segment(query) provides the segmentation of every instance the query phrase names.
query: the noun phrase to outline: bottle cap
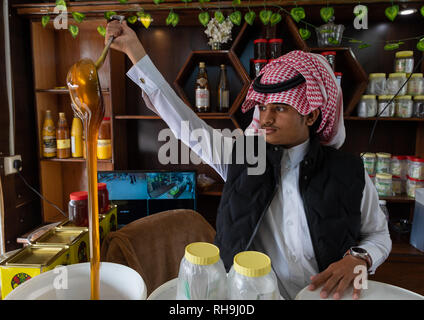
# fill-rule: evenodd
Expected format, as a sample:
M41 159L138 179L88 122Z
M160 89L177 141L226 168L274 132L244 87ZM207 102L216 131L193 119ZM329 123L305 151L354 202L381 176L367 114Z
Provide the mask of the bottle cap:
M398 77L406 77L406 73L390 73L389 76L389 78Z
M209 265L214 264L220 260L219 252L219 248L214 245L210 243L202 242L195 242L186 246L185 253L184 257L191 263L198 265Z
M107 184L105 183L98 183L98 190L103 190L107 189Z
M260 252L254 251L244 251L246 252L241 252L237 254L234 258L234 268L236 272L242 275L249 277L258 277L266 275L271 271L271 260L267 255Z
M387 173L378 173L377 175L376 173L376 178L381 179L392 179L392 175Z
M205 68L205 62L200 62L199 65L200 68Z
M407 157L403 155L393 155L392 158L400 160L404 160L408 158Z
M414 100L424 100L424 95L416 95L418 96L414 96Z
M380 152L375 154L378 156L376 157L385 158L391 158L391 154L390 153Z
M411 78L419 77L423 77L423 73L413 73L411 76Z
M401 58L413 56L413 51L400 51L396 52L395 56L398 58L400 57Z
M79 192L74 192L70 194L70 200L77 200L75 201L82 200L87 200L88 198L88 193L85 191L77 191Z
M371 153L367 152L369 153L364 153L362 156L366 158L375 158L376 156L376 154L375 153Z
M104 116L103 121L110 121L110 117L105 117Z
M255 39L254 42L254 44L259 43L267 43L267 39Z
M386 76L386 74L384 73L370 73L369 76L370 79L377 78L385 78Z
M324 51L326 52L321 52L321 55L325 56L328 55L336 55L336 52L334 51Z
M395 100L403 100L401 99L406 100L411 100L412 98L412 96L410 95L404 95L402 96L397 96L396 95Z
M376 95L364 95L363 94L362 99L376 99Z
M221 69L224 69L226 67L224 66L226 65L222 64L220 65Z
M268 42L271 43L283 43L283 39L279 38L274 38L276 39L269 39Z

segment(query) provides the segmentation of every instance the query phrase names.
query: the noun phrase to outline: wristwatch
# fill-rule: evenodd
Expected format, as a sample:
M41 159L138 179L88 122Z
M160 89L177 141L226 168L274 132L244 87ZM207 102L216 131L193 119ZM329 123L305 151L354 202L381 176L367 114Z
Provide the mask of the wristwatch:
M343 257L347 256L345 255L350 255L352 256L363 260L366 261L368 270L370 269L372 265L372 261L371 257L368 252L364 249L360 247L351 247L345 254Z

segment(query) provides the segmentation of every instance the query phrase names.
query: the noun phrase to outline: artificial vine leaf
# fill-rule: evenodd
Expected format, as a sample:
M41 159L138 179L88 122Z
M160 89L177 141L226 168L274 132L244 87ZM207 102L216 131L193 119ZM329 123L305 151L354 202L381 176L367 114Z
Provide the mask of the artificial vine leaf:
M291 8L290 14L293 19L294 19L298 24L300 20L305 18L306 16L304 8L300 7L296 7L292 9Z
M420 9L420 12L423 17L424 17L424 7L423 5Z
M320 9L320 15L323 20L323 21L327 23L334 15L334 8L332 7L324 7Z
M367 48L371 46L370 44L364 43L366 44L362 44L357 47L360 49L362 49Z
M400 44L402 43L389 43L390 44L386 44L384 47L384 50L389 51L398 49Z
M254 11L250 11L245 14L244 18L247 24L252 25L256 17L256 13Z
M192 0L180 0L185 3L192 2Z
M231 13L229 17L230 21L234 24L238 26L241 24L242 16L241 12L239 11L234 11L236 12Z
M44 15L41 20L41 21L43 28L47 25L50 20L50 16L48 15Z
M76 22L80 23L84 20L85 16L84 14L77 12L72 12L72 15L75 21L78 21Z
M150 26L152 20L151 15L147 13L143 13L142 16L141 15L139 19L140 21L146 29Z
M204 11L204 12L199 13L198 18L200 23L205 27L206 27L210 20L210 16L208 12Z
M271 16L270 20L271 26L273 26L280 22L282 19L282 17L280 13L273 13Z
M349 42L352 43L362 43L362 41L360 40L354 39L350 39Z
M69 25L69 31L74 39L75 37L76 39L77 34L78 36L79 30L78 26L74 25Z
M308 29L300 28L299 31L299 33L302 39L305 40L309 39L311 35L311 33Z
M424 39L421 39L417 44L416 46L418 50L423 51L424 51Z
M132 24L134 24L137 20L137 16L131 16L127 18L127 21Z
M104 17L108 20L110 19L112 15L116 15L118 14L114 11L108 11L104 13Z
M162 2L164 1L162 0L153 0L153 2L157 5L161 3Z
M119 2L124 4L128 2L128 0L119 0Z
M260 11L259 15L260 19L264 25L267 25L270 21L272 15L272 11L264 9Z
M334 38L330 37L329 38L328 40L330 44L336 45L340 44L340 42Z
M397 5L392 5L394 6L387 7L385 10L385 14L387 18L393 22L398 14L399 12L399 6Z
M199 3L209 2L211 0L199 0Z
M172 11L171 11L168 16L166 20L166 25L172 25L174 27L178 24L179 20L179 15L176 13Z
M232 3L234 5L240 5L241 4L241 0L233 0Z
M98 33L102 36L105 37L106 33L106 28L103 26L98 26L97 29Z
M215 19L219 22L217 23L221 23L224 22L225 18L222 12L218 10L219 11L215 11L214 15Z
M65 0L56 0L55 4L57 5L55 6L62 6L67 7Z

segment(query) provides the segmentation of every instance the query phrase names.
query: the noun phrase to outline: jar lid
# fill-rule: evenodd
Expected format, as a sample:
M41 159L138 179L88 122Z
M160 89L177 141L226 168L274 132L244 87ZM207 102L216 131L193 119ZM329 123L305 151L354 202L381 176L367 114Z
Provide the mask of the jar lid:
M377 78L384 77L385 79L386 75L385 73L370 73L369 76L369 78Z
M74 192L70 194L70 200L77 200L75 201L82 200L87 200L88 198L88 192L86 191L80 191L78 192Z
M423 77L423 73L413 73L411 76L411 78L419 77Z
M408 57L413 56L413 51L400 51L396 52L395 56L398 58L399 57L403 58L404 57Z
M401 179L401 177L400 176L392 175L392 179Z
M105 183L98 183L98 190L103 190L107 189L107 184Z
M409 160L413 162L418 162L423 163L424 161L424 159L417 157L412 156L408 157L408 161Z
M399 160L403 160L407 159L407 156L401 155L394 155L391 157Z
M378 156L376 157L385 158L391 158L391 154L390 153L380 152L375 154Z
M395 96L393 95L382 95L378 96L378 99L381 100L385 100L385 99L389 100L393 98Z
M254 40L254 44L259 43L267 43L268 40L266 39L260 38L262 39L256 39Z
M237 254L234 258L234 268L236 272L242 275L249 277L258 277L267 275L271 270L271 260L267 255L260 252L254 251L245 251Z
M412 98L412 96L410 95L404 95L402 96L397 96L396 95L395 100L403 100L401 99L406 100L411 100Z
M376 95L364 95L363 94L362 99L376 99Z
M199 62L199 66L200 68L204 68L205 66L205 62Z
M283 39L279 38L275 38L273 39L269 39L268 42L271 43L283 43Z
M365 153L361 156L368 158L375 158L376 156L376 154L374 153L367 152L369 153Z
M422 180L410 177L411 176L407 175L407 179L410 180L418 182L424 182L424 180Z
M336 55L336 51L324 51L326 52L321 52L321 55L325 56L328 55Z
M105 117L104 116L103 121L110 121L110 117Z
M371 178L374 178L375 176L376 175L369 174L370 179Z
M341 76L344 74L341 72L334 72L335 76Z
M268 63L268 60L264 59L254 59L253 62L256 63Z
M379 200L379 205L386 205L387 204L386 200Z
M424 100L424 95L416 95L418 96L414 96L414 100Z
M195 242L190 244L185 247L185 253L184 257L190 262L197 265L210 265L214 264L220 260L219 252L219 248L211 243L203 242Z
M406 73L390 73L389 76L389 78L398 77L406 77Z
M376 173L376 178L381 179L392 179L392 175L387 173L378 173L377 175Z

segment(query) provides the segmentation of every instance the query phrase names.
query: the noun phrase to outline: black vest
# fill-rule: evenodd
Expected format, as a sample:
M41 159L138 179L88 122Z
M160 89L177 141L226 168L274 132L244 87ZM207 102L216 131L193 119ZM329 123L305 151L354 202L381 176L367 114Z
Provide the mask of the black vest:
M315 135L310 141L310 149L300 164L299 173L299 185L315 255L320 272L324 270L332 263L341 259L346 251L359 242L361 219L361 213L360 209L365 180L363 163L360 157L345 153L330 147L322 146ZM259 227L261 221L277 191L278 185L281 181L280 174L283 150L281 146L266 144L266 171L261 175L247 175L248 164L235 164L235 144L233 150L233 162L229 166L227 177L217 214L215 243L220 249L220 255L228 272L233 263L233 259L236 254L242 251L248 250Z

